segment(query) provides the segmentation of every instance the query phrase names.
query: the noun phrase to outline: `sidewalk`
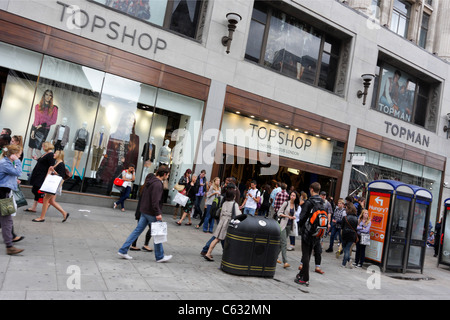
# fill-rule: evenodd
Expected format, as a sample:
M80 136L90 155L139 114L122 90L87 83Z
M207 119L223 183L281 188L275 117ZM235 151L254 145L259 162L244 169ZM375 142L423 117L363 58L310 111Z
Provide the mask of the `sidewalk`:
M169 231L168 242L164 244L165 253L174 257L167 263L156 263L154 253L129 251L134 260L123 260L116 253L137 223L133 211L122 212L111 208L105 208L61 203L71 215L66 223L61 223L62 217L54 208L50 208L44 223L31 222L39 215L24 212L22 207L14 220L16 234L26 237L15 246L26 249L22 254L15 256L6 255L2 239L0 253L0 300L79 299L110 300L118 299L181 300L279 300L388 299L447 299L450 295L450 270L447 266L436 267L436 260L433 256L433 249L427 249L424 274L410 272L406 275L409 280L393 278L403 274L372 274L367 268L351 269L341 269L341 259L337 260L334 253L322 253L323 276L312 271L309 288L299 287L294 280L301 257L301 248L299 238L294 251L287 251L291 267L286 269L278 265L274 278L244 277L227 274L219 269L222 252L220 244L213 252L215 262L209 262L200 256L200 251L211 235L194 228L198 220L193 219L193 226L177 226L172 218L172 208L165 207L164 221L168 222ZM368 279L376 279L371 284L379 285L378 289L369 289ZM145 236L145 230L138 240L138 246L142 247Z

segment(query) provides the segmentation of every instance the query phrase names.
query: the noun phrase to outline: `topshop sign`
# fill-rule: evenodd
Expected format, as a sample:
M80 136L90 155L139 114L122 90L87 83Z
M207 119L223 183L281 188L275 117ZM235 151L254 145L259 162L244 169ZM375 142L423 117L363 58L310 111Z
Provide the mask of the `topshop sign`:
M333 147L333 143L326 140L301 133L264 122L258 121L231 113L225 113L223 118L220 141L230 145L234 145L262 152L311 163L323 166L330 167L331 163Z
M119 41L123 44L129 44L133 47L138 46L141 50L148 51L153 51L156 55L157 51L166 49L167 45L166 41L158 37L156 38L152 37L149 33L141 32L122 23L112 20L108 20L101 16L95 14L93 15L86 11L81 9L77 6L58 1L57 4L61 6L60 22L65 22L68 29L73 30L77 30L84 29L88 30L92 33L102 32L108 39Z

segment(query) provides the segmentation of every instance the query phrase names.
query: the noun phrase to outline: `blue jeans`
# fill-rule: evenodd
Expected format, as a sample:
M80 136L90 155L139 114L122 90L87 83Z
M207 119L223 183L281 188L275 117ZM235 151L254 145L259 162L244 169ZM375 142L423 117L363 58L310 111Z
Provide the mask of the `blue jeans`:
M205 245L202 250L203 253L207 253L211 244L214 239L216 239L215 235L214 237L213 235L210 239ZM221 241L222 249L224 245L224 240Z
M151 229L151 223L157 222L156 216L149 215L141 212L141 216L137 226L134 231L130 234L123 245L118 251L123 254L127 254L129 248L132 244L140 235L145 229L148 225ZM155 257L157 261L163 258L164 254L163 246L160 242L160 244L154 244Z
M207 205L205 216L204 220L203 229L204 232L208 232L208 231L212 233L213 231L214 223L214 219L211 218L210 213L211 205Z
M344 266L350 261L350 254L351 256L350 250L353 243L354 242L348 241L350 242L344 242L343 245L344 257L342 263L343 267Z
M341 228L337 228L336 223L332 222L331 221L330 236L330 243L329 250L332 250L334 245L334 242L336 238L336 234L338 237L340 242L342 243Z
M203 196L196 196L195 200L194 209L194 217L197 217L201 219L203 214L202 209L200 208L202 200L203 200Z
M131 191L131 187L129 186L127 186L121 194L121 195L120 199L116 202L117 205L121 204L121 207L123 210L124 206L124 202L129 198Z
M242 213L249 215L254 216L255 214L256 209L252 208L244 207L244 212Z

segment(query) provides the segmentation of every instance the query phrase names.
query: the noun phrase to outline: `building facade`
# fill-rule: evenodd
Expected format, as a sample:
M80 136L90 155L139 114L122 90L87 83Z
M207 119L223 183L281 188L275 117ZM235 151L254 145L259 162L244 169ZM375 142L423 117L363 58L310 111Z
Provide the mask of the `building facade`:
M317 181L335 198L364 193L367 183L374 179L389 178L425 187L433 192L432 224L439 218L442 201L450 195L444 185L450 178L447 167L448 148L447 121L449 93L446 81L450 68L446 60L450 55L450 29L446 26L450 12L448 1L354 0L229 1L185 0L166 1L100 0L38 0L26 1L0 0L0 61L1 93L0 126L12 128L13 134L22 134L25 140L24 181L35 166L35 157L41 156L41 142L48 139L66 152L66 165L74 172L74 178L64 184L64 189L82 193L109 195L115 191L113 181L126 166L133 164L137 170L136 190L147 174L161 164L169 164L171 168L170 190L187 169L206 170L209 178L234 175L242 182L255 177L261 185L273 179L286 181L290 186L306 191L311 182ZM240 14L227 54L222 38L229 35L227 13ZM366 73L374 76L366 89L362 77ZM365 164L354 162L358 155L365 155ZM45 103L45 93L52 96L51 104Z

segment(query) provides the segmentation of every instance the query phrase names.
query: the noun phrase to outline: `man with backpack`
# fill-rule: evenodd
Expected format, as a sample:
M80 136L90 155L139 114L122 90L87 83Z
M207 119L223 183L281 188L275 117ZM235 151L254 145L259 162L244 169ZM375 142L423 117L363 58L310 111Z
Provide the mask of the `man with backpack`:
M311 197L306 200L302 209L298 225L301 231L302 243L302 268L296 277L295 282L301 285L309 286L309 267L312 251L317 244L320 243L321 238L324 234L328 226L327 215L325 212L324 203L319 195L321 186L318 182L315 182L310 185L309 191L310 190Z
M239 208L241 209L244 208L244 209L243 213L249 215L254 216L259 203L260 203L260 191L256 188L257 184L257 183L254 179L251 183L250 189L247 192L245 200Z

